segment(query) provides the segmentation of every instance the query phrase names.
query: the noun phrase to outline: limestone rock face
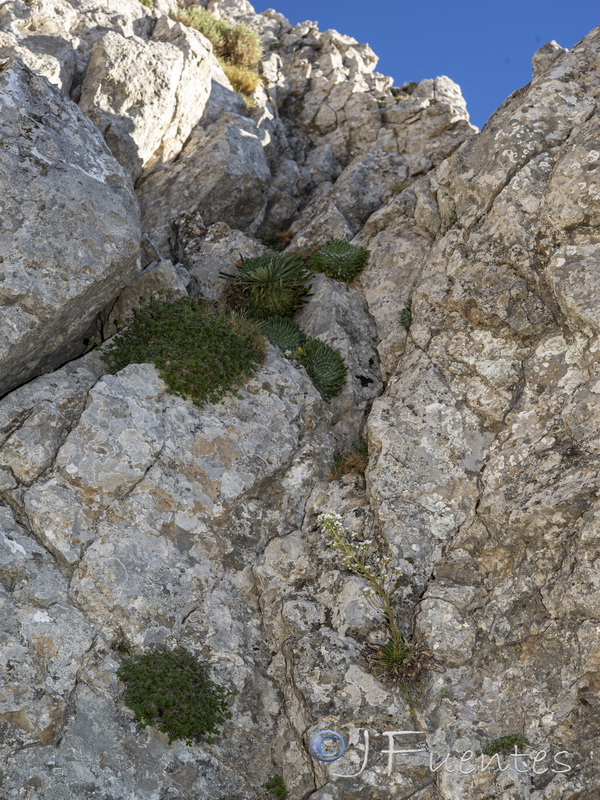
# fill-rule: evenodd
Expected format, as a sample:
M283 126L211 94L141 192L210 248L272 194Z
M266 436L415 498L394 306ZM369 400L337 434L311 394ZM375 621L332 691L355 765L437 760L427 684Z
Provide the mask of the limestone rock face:
M244 231L260 223L266 200L266 186L271 174L260 141L255 123L247 118L227 114L205 132L200 128L195 129L176 163L149 176L138 189L144 225L163 252L168 250L172 222L179 213L199 213L207 226L221 220Z
M565 48L563 48L556 42L552 40L541 47L537 50L532 59L532 67L534 79L551 68L562 54L568 52Z
M507 98L480 134L471 126L459 87L443 76L400 87L375 71L377 58L368 46L311 22L294 25L272 9L258 15L246 0L202 0L197 5L258 32L264 47L261 86L247 99L234 91L204 36L168 18L176 0L46 0L0 0L0 664L0 793L4 799L257 800L271 776L281 775L293 800L592 800L600 784L597 753L600 587L598 579L600 379L598 131L600 28L568 52L551 42L533 56L534 81ZM108 375L100 347L80 356L92 331L105 339L127 322L137 302L165 289L224 307L226 283L218 276L244 257L261 254L273 234L303 254L331 239L350 240L372 251L368 266L349 286L315 274L311 299L296 318L306 332L341 350L349 370L343 394L326 404L298 363L269 344L261 369L239 391L203 408L171 394L152 364L134 364ZM125 655L183 646L210 665L215 681L237 692L221 737L188 746L135 723L115 674ZM401 686L373 664L390 637L384 618L317 524L320 514L333 511L365 547L364 560L377 571L380 554L391 558L393 611L415 658L434 659L429 673ZM474 754L499 737L526 735L529 769L516 760L483 770ZM344 758L329 765L312 757L310 739L327 729L341 733L348 747ZM355 440L368 441L368 467L362 475ZM132 185L143 208L143 256L139 272L140 215ZM393 731L413 731L410 739L389 739Z
M242 258L251 258L267 252L267 247L238 231L233 230L225 223L216 223L208 227L204 225L200 216L196 215L183 215L175 221L175 255L194 278L193 293L208 300L215 301L221 306L225 305L228 283L219 276L221 272L235 274L236 266Z
M0 68L0 137L5 144L0 153L0 172L3 189L0 240L2 259L0 266L0 394L81 352L83 336L97 313L131 280L138 268L140 230L137 202L121 170L94 127L75 106L49 84L45 78L37 77L17 59L11 59Z
M114 376L104 375L97 351L23 388L0 403L3 436L0 461L13 486L4 496L17 515L26 518L35 538L23 533L8 506L1 506L2 544L0 566L6 612L6 635L16 642L1 655L15 675L10 694L2 697L3 745L16 754L8 762L11 783L52 749L52 765L62 765L59 781L50 766L35 768L45 796L58 800L81 779L81 767L106 751L125 766L115 777L107 773L85 779L97 788L140 797L149 785L187 787L198 799L210 784L246 794L267 779L272 760L284 757L271 747L278 737L290 743L298 775L303 773L297 730L280 715L281 693L268 668L272 655L265 641L259 603L251 569L269 538L300 528L307 486L321 479L331 445L325 406L304 373L271 349L265 366L239 396L202 410L165 393L165 386L150 365L132 365ZM178 641L219 665L219 681L240 691L237 714L244 724L233 727L215 751L189 750L181 743L166 751L164 735L139 733L116 699L120 691L114 674L118 661L107 646L148 647ZM163 781L162 773L174 759L186 765L192 752L207 764ZM56 431L52 445L46 443L44 463L36 474L23 468L39 451L50 423ZM230 753L237 752L237 767L223 769L220 754ZM147 770L148 746L156 757L148 780L139 775ZM42 571L36 566L43 551L54 556ZM92 709L96 736L86 733Z
M143 172L159 164L169 163L178 154L193 128L201 118L210 93L213 64L212 47L206 39L191 29L162 16L157 22L151 39L148 43L136 37L126 38L111 30L94 44L90 61L82 87L80 106L102 132L115 157L135 181Z
M353 287L319 274L313 279L311 290L312 296L297 317L297 322L308 335L322 340L342 354L348 369L348 375L341 395L333 399L330 404L334 415L333 421L337 429L343 429L343 440L350 442L358 439L363 425L365 413L382 390L379 367L374 326L368 314L366 303L358 290Z
M591 220L598 219L597 191L598 84L599 28L502 106L478 137L473 137L436 170L434 188L441 224L437 237L432 231L433 214L418 212L418 198L398 198L398 231L408 230L411 270L413 316L405 351L383 397L375 402L368 426L373 459L368 472L369 495L385 536L410 582L403 595L417 606L416 629L444 667L446 677L435 677L432 692L451 684L450 694L437 705L431 698L423 717L439 751L457 739L476 742L483 728L491 740L511 731L525 731L535 750L568 751L572 770L534 784L534 797L576 797L577 790L598 786L587 739L592 712L587 705L597 651L596 586L587 566L594 559L598 477L595 388L597 380L596 266L600 244ZM498 798L506 785L489 775L446 776L439 782L440 797L458 800L476 788ZM364 237L383 264L391 245L383 211L369 222ZM513 797L532 797L524 777L512 783ZM374 294L373 314L386 324L384 303Z

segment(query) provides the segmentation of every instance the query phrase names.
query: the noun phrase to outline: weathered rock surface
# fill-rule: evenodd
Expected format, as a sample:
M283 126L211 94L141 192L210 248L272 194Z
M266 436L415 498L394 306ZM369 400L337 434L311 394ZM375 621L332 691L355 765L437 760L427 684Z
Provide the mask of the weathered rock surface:
M380 394L382 389L376 345L376 333L364 300L359 291L352 286L332 279L318 273L312 280L311 292L313 296L297 316L296 321L309 336L319 338L342 354L348 370L345 386L341 394L330 402L335 428L344 441L351 442L359 438L366 414L375 398Z
M35 724L29 716L33 709L17 678L12 687L20 696L18 708L7 695L2 715L8 772L29 770L41 752L50 753L35 770L44 796L59 799L83 784L137 796L149 785L164 789L160 775L174 759L181 761L171 784L199 799L211 784L221 797L226 790L248 792L267 778L273 760L282 760L274 741L281 735L293 745L300 733L280 712L279 688L267 670L272 655L265 641L252 567L268 540L301 526L308 487L321 477L331 445L329 434L314 422L327 416L323 403L304 373L271 349L266 365L240 396L201 411L167 394L152 366L130 366L115 376L103 376L97 352L19 390L0 404L4 430L8 433L1 450L0 464L15 480L4 496L33 533L24 533L4 506L2 584L20 608L8 636L19 634L22 645L4 651L11 670L23 676L29 693L37 689ZM229 731L223 743L207 750L176 745L167 752L163 735L136 732L128 715L115 702L118 692L114 674L118 661L109 644L134 647L179 641L218 664L222 681L241 690L238 714L245 724ZM46 444L45 464L36 476L13 468L38 454L40 429L52 419L57 430L52 449ZM148 747L163 766L146 778ZM233 747L238 768L222 770L220 751L230 759ZM34 567L42 552L55 555L44 572ZM183 770L192 753L205 767ZM124 766L117 775L107 771L107 758ZM91 708L94 712L93 737L84 731ZM36 668L41 684L33 682L29 670ZM98 757L100 773L89 771ZM231 438L232 426L237 426L239 437ZM305 758L295 744L296 758ZM285 423L272 428L273 418ZM23 660L32 666L19 670Z
M140 185L139 194L144 226L164 253L168 252L172 221L180 213L199 213L206 225L222 221L240 230L256 228L260 224L266 201L266 186L271 174L263 150L255 123L250 119L231 114L226 114L206 132L200 128L195 129L177 161L169 167L152 174Z
M512 776L511 797L564 798L586 796L599 785L589 735L595 704L592 674L597 653L596 586L587 566L595 557L594 521L597 514L598 461L596 451L597 326L594 312L595 278L590 264L597 263L600 244L593 220L597 220L597 119L600 30L595 31L504 104L479 136L469 140L436 171L439 217L456 223L427 248L413 203L405 203L404 226L413 229L413 274L419 274L413 294L413 320L404 354L383 398L376 402L368 426L373 458L368 475L369 494L383 532L410 582L403 591L408 601L417 601L417 629L446 670L446 678L436 676L422 718L437 749L447 752L457 740L472 743L512 733L525 732L534 751L563 752L570 769L544 763L545 775ZM510 788L490 775L445 775L437 783L441 798L500 796ZM448 680L453 688L437 708L432 698ZM386 231L374 234L374 262Z
M168 163L177 156L192 130L202 117L210 93L212 73L216 66L210 43L200 33L162 16L157 22L150 42L134 37L126 38L111 30L94 44L81 92L80 106L102 132L111 150L124 169L135 180L146 170Z
M130 281L137 271L140 234L138 204L121 170L94 127L77 108L42 77L37 77L17 59L11 59L0 68L0 138L5 144L0 153L0 181L3 188L0 233L2 260L0 267L0 394L82 352L82 337L98 312Z
M218 275L221 271L233 275L238 264L242 258L249 258L261 255L267 251L266 247L256 240L247 236L239 231L233 230L225 223L216 223L208 227L204 225L199 214L185 214L175 220L174 252L177 258L194 279L193 294L218 303L222 307L225 303L228 283Z
M533 57L534 81L511 96L476 136L457 86L444 77L422 81L409 96L375 71L376 57L367 46L310 22L294 26L274 10L257 15L246 0L202 0L200 5L227 19L251 24L265 44L264 79L248 111L199 35L165 18L171 0L155 0L152 11L137 0L14 0L0 11L0 107L4 147L0 287L7 299L1 325L18 332L22 348L0 375L19 387L0 400L0 663L6 679L0 690L0 794L7 800L93 798L255 800L267 778L282 774L292 800L526 800L592 800L598 792L597 742L600 585L598 581L598 352L598 129L600 28L569 52L550 42ZM298 250L335 238L350 239L372 250L369 266L349 287L317 275L312 299L297 318L307 332L341 349L349 366L349 383L340 397L325 405L302 369L273 348L258 373L239 392L202 409L171 395L152 365L133 365L109 376L97 350L35 379L35 374L77 354L85 328L98 319L109 336L138 300L166 287L223 302L219 271L265 249L252 235L291 227ZM223 734L214 745L168 745L165 735L135 726L115 674L124 653L183 644L212 665L215 680L239 691ZM367 658L388 639L385 623L315 524L319 513L337 511L348 529L371 541L367 559L387 551L399 571L393 594L398 622L436 656L428 682L403 692L371 672ZM539 762L482 770L474 757L460 767L460 755L511 733L527 735L527 753L547 752ZM334 453L350 448L367 417L368 473L327 481ZM309 755L311 735L332 728L349 744L345 758L326 766ZM146 238L142 272L137 274L138 210L127 183L136 176L147 229L165 254L171 237L176 262L164 261ZM393 745L415 749L426 742L430 752L390 755L387 731L419 731ZM97 120L126 173L108 152L99 130L66 98L69 93ZM44 328L10 328L38 305ZM55 89L12 59L20 52L29 68L57 84ZM114 139L104 123L115 113Z

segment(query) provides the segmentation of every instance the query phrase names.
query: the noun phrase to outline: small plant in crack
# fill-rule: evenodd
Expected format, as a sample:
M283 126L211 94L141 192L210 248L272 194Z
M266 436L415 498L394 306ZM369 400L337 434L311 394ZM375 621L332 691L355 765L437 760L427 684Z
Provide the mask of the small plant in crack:
M382 647L377 649L374 661L387 671L393 671L404 662L411 651L397 624L392 606L391 596L394 578L399 574L399 570L390 566L390 557L382 555L374 555L372 564L367 562L367 554L373 543L369 538L359 542L355 533L346 529L343 525L341 516L333 511L319 515L317 522L318 526L327 537L329 546L343 556L342 566L362 578L367 585L364 590L365 596L374 609L384 616L388 633L388 640Z
M286 800L289 794L281 775L275 775L263 784L262 786L266 791L259 795L258 800Z
M442 229L442 233L444 234L454 227L458 221L457 213L455 209L453 209L448 218L447 222L443 225Z
M412 323L412 301L410 298L406 303L403 309L400 313L399 318L400 325L408 332L410 328Z
M354 444L351 450L339 451L335 453L329 480L335 480L346 474L353 473L364 474L366 468L368 463L368 446L364 441L358 440Z
M501 755L507 756L515 753L515 747L519 751L524 750L529 743L527 738L522 734L511 734L490 741L486 747L481 750L478 755L483 754L488 756Z

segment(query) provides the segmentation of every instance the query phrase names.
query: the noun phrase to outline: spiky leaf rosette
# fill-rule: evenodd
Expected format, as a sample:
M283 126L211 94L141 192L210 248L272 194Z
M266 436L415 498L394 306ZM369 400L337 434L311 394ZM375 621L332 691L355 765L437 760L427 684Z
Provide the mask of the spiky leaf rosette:
M189 746L201 739L211 744L219 733L218 727L232 716L228 709L229 699L233 693L212 681L209 676L209 667L198 661L192 653L181 647L173 651L156 651L124 660L116 674L126 686L124 697L126 705L135 712L135 721L143 728L151 724L169 736L169 744L176 739L184 739Z
M306 335L298 325L288 318L277 316L273 316L259 322L259 328L261 332L270 342L284 351L296 351L307 339Z
M323 398L327 401L341 393L346 379L347 369L343 358L339 352L317 338L311 338L295 352L295 357L305 368L313 383Z
M343 241L335 241L318 249L310 258L309 265L315 271L322 272L328 276L343 281L351 281L366 265L371 252L366 249Z
M249 313L259 316L289 316L304 303L308 292L311 274L297 254L272 252L254 258L244 259L236 274L220 273L222 277L244 288L247 293L246 307Z

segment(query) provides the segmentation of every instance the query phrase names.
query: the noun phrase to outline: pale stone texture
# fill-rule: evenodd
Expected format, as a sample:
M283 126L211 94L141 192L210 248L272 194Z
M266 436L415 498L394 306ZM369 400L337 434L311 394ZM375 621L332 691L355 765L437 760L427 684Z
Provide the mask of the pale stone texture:
M410 96L373 71L377 61L369 47L309 22L294 26L274 10L257 15L245 0L210 0L211 11L251 25L263 39L265 83L249 112L213 61L202 119L178 112L156 141L138 137L154 173L140 183L148 228L164 249L175 221L175 253L197 281L194 294L221 301L219 273L242 255L264 252L252 234L295 224L296 244L310 249L321 237L353 239L373 251L368 266L350 287L317 276L314 296L299 318L306 330L344 351L353 381L331 405L323 402L302 369L269 346L266 362L237 395L201 409L170 394L151 365L134 365L109 376L97 350L21 387L0 401L0 660L8 678L0 692L3 795L49 800L88 796L137 800L256 800L267 777L282 775L293 800L392 800L591 800L597 792L598 643L599 325L597 309L599 29L569 52L547 45L534 56L534 81L508 98L480 135L474 135L458 87L445 77L422 81ZM166 0L147 10L138 0L36 0L0 5L1 58L21 47L28 63L77 97L91 54L111 41L156 65L145 89L164 79L178 99L182 62L193 64L197 35L157 16L170 10ZM150 728L140 732L123 703L115 673L125 651L182 644L213 665L214 679L240 692L218 743L187 748ZM392 598L401 628L430 648L437 662L426 683L404 694L370 672L366 655L386 643L386 626L316 526L317 515L336 510L349 530L372 541L366 557L388 552L399 569ZM127 215L96 206L88 237L105 236L99 264L136 224L136 210L121 173L88 120L39 78L27 78L61 104L70 157L89 149L118 178L92 183L88 160L79 161L78 180L115 192ZM185 272L165 261L137 276L127 266L100 305L76 285L81 259L67 281L84 304L70 316L88 324L116 301L129 309L137 292L189 281ZM525 733L529 752L548 751L543 774L517 770L461 772L457 758L498 736ZM327 482L335 451L349 448L366 414L369 460L366 479L355 473ZM384 731L419 730L394 746L427 742L435 765L451 753L453 771L430 771L428 753L396 755L389 775ZM338 729L349 746L344 760L318 764L307 749L313 733ZM46 164L27 143L33 184L43 185ZM158 42L176 49L170 69L151 60ZM189 125L190 136L178 159L167 164L162 145L182 143ZM76 209L61 209L63 227L82 217L80 195ZM414 319L407 332L398 317L411 299ZM371 735L368 765L358 776L365 753L365 729ZM34 241L55 241L55 232L39 228ZM144 266L161 256L147 244ZM128 156L123 160L131 176L140 166ZM568 773L551 760L562 750Z
M205 132L200 128L195 129L177 161L169 167L150 175L140 186L139 194L144 226L155 240L163 253L167 252L173 219L181 213L200 213L206 225L222 221L244 231L260 223L266 201L266 186L271 174L258 136L255 123L247 118L231 114L225 114Z
M170 162L177 156L192 130L202 117L210 92L214 58L211 45L200 33L162 16L157 22L150 42L134 37L126 38L111 30L94 44L82 88L80 106L102 132L112 152L134 181L145 171Z
M236 266L242 258L248 258L258 256L267 252L267 248L258 241L247 236L239 231L233 230L224 222L217 223L208 227L204 225L199 214L182 216L175 220L174 226L175 234L175 254L194 279L193 293L208 300L214 301L224 306L228 284L218 273L222 272L235 275Z
M532 751L547 750L544 776L443 773L438 782L439 797L449 800L480 796L524 798L591 797L599 779L589 736L596 709L592 675L597 657L597 583L589 569L596 552L597 485L597 359L596 276L600 242L590 222L597 217L597 118L600 29L596 30L498 110L479 137L473 137L436 170L434 189L442 225L432 246L431 212L418 219L414 200L407 204L401 224L412 231L413 319L405 352L383 398L376 402L368 427L372 458L368 473L368 492L384 534L405 574L414 576L403 594L417 602L416 628L446 671L434 677L422 715L436 750L462 752L509 733L526 733ZM385 237L386 210L370 221L361 240L372 246ZM367 296L375 297L374 316L383 320L383 307L366 275ZM560 750L571 771L551 762ZM440 690L447 694L440 704L435 698Z
M0 243L3 261L0 266L0 305L2 309L0 344L0 397L10 389L82 352L84 334L98 312L129 282L138 269L140 232L137 202L121 170L94 127L77 108L43 78L34 75L15 58L0 66L0 138L9 145L0 151L0 171L3 186Z
M381 393L382 385L379 370L375 331L364 300L360 293L351 285L318 274L312 279L311 297L306 305L296 317L296 321L307 335L320 339L341 353L348 368L348 374L341 394L330 401L336 431L348 442L359 438L365 415L374 399Z
M5 496L18 515L27 519L31 534L17 529L8 510L5 544L10 560L1 573L34 648L45 648L42 662L27 656L24 641L7 655L32 692L37 688L27 668L18 666L25 658L45 682L32 705L17 679L11 685L20 698L18 706L5 695L9 713L2 716L10 758L6 764L12 786L18 771L35 769L43 795L56 800L84 785L142 797L150 785L159 790L173 786L195 798L238 792L247 797L284 763L296 777L306 772L306 756L302 754L301 730L280 714L282 700L277 682L269 672L271 653L266 643L252 567L269 539L300 527L309 486L322 478L332 444L327 428L328 410L303 372L269 347L268 359L257 376L236 396L202 410L168 394L151 365L132 365L114 376L101 377L97 351L12 395L13 406L4 405L7 417L6 464L14 464L16 438L24 440L32 410L48 406L48 414L77 400L54 450L48 453L46 471L33 487L15 472L20 487ZM166 746L166 737L154 731L138 732L121 703L115 672L120 658L108 646L146 647L179 642L218 666L218 679L241 693L235 701L236 725L226 725L224 738L212 747ZM67 581L50 559L46 572L36 569L37 593L31 611L18 587L14 558L36 563L42 544L71 575L67 596ZM93 774L97 758L123 764L118 773ZM290 757L274 743L279 740L292 748ZM56 391L56 409L46 398L53 387ZM235 753L235 769L223 766ZM69 710L66 716L62 697L66 694ZM52 757L42 748L53 744ZM28 716L36 709L35 725ZM59 676L50 686L48 675ZM37 749L22 748L31 741Z

